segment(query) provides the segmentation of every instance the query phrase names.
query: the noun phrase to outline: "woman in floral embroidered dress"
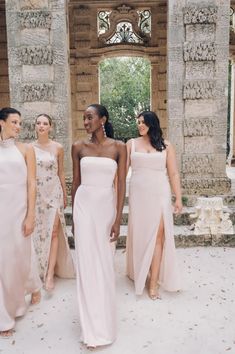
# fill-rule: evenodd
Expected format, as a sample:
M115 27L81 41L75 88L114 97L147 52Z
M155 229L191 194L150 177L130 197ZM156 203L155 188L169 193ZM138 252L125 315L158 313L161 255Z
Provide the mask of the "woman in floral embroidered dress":
M62 145L55 141L53 141L48 137L52 127L52 118L46 114L41 114L36 119L36 127L37 139L33 144L36 156L37 172L37 185L36 214L36 223L34 235L34 245L37 257L40 276L44 282L44 286L45 290L50 291L54 289L54 274L64 278L69 278L74 277L74 267L66 236L66 228L64 216L64 209L66 206L66 189L63 164L64 154Z

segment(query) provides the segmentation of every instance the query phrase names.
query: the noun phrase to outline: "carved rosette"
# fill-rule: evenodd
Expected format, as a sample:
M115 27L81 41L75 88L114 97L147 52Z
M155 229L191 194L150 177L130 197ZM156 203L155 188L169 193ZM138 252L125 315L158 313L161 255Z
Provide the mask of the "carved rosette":
M27 47L23 47L19 48L18 53L19 59L22 65L44 65L46 64L51 65L53 64L53 52L51 47L49 46L29 46Z
M51 27L51 23L52 19L51 14L49 11L23 11L18 14L20 20L21 28L39 28L50 29Z
M54 85L51 83L41 83L37 84L24 84L21 90L21 97L23 102L45 101L49 101L53 100L54 96Z
M190 81L186 81L183 87L183 99L189 99L193 100L198 99L207 99L214 98L215 96L215 82L212 80L194 80Z
M193 42L185 42L184 45L184 61L215 61L216 59L216 47L214 42L208 41L199 42L195 42L191 41Z
M217 19L217 7L213 6L205 7L198 7L194 6L196 7L188 7L184 8L184 24L207 24L216 23Z

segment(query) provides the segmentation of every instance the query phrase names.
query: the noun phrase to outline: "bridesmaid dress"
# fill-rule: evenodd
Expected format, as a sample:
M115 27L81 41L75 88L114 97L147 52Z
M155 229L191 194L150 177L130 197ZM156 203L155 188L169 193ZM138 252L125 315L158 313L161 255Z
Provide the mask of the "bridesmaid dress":
M166 169L166 151L150 153L135 152L135 140L132 138L131 159L131 166L132 172L130 181L129 196L129 215L127 245L127 275L134 281L136 294L140 296L143 292L150 267L156 242L157 232L160 223L161 217L163 218L165 239L164 243L158 284L168 291L178 291L180 287L179 273L177 267L175 244L174 240L173 211L171 201L171 192Z
M26 310L25 294L31 292L38 291L41 286L41 282L37 273L35 273L35 263L32 267L32 236L24 237L22 227L27 211L27 167L23 156L15 144L14 139L0 141L0 331L11 330L15 324L15 318L23 315Z
M88 346L95 346L111 344L115 340L116 334L115 289L114 256L114 244L110 242L110 231L115 219L116 211L116 198L113 185L117 167L116 161L110 158L102 157L83 157L81 160L81 184L78 188L75 197L73 209L74 224L77 266L77 287L80 323L81 327L81 341Z
M58 176L58 164L57 157L52 153L33 145L35 150L37 169L37 176L36 181L37 187L36 210L36 223L33 237L39 272L41 278L44 282L47 274L53 227L56 215L58 213L60 220L60 224L58 237L59 243L58 245L57 260L55 268L55 275L64 278L70 278L75 277L75 271L72 258L67 239L66 228L64 213L63 193L59 177Z

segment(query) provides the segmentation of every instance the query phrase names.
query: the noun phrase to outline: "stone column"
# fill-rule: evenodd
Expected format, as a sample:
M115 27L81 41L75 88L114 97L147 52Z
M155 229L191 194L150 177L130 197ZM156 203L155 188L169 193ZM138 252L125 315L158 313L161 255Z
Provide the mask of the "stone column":
M70 148L71 144L70 113L70 87L68 59L68 31L66 21L67 17L66 0L8 0L6 3L7 10L6 14L7 20L8 49L9 65L10 93L11 105L21 111L24 119L22 139L28 141L34 138L34 126L35 116L40 113L46 113L52 116L54 123L54 138L64 146L65 152L65 168L67 177L71 174L71 169Z
M185 194L207 195L224 194L230 192L230 181L226 176L226 160L227 104L229 33L229 0L208 0L197 4L192 0L169 0L168 7L168 105L169 127L169 138L176 147L177 154L181 170L183 190Z

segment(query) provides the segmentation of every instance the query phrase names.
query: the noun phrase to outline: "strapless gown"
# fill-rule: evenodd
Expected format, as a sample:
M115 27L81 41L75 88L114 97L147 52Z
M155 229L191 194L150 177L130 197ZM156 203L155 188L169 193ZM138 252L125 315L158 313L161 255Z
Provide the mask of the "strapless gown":
M25 294L31 292L38 290L41 286L40 278L36 272L35 264L32 260L32 236L24 237L22 228L27 210L27 167L23 156L15 144L13 139L0 141L0 331L8 330L13 328L15 324L15 318L24 314L26 310Z
M107 345L114 341L116 336L115 285L114 260L114 244L110 242L110 233L116 214L116 198L113 184L116 172L117 166L116 162L110 158L100 157L83 157L81 160L81 184L78 188L75 197L73 210L77 267L77 289L79 310L79 314L81 329L81 341L88 345L92 346Z
M142 295L152 260L155 246L157 233L161 218L163 216L165 239L163 250L162 259L160 268L159 283L166 291L178 291L180 288L180 279L177 264L174 236L173 217L173 210L171 200L171 192L166 169L166 151L150 153L135 152L135 142L133 138L131 152L131 167L132 171L129 190L129 215L127 245L127 275L134 280L136 295Z

